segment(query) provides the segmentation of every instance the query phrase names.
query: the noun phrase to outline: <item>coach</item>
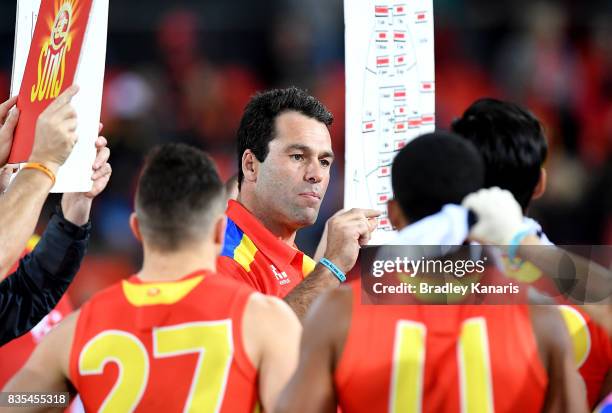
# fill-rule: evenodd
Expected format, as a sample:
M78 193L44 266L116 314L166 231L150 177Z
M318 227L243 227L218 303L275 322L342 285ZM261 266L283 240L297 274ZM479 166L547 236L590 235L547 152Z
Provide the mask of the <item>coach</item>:
M314 224L329 182L331 165L334 158L329 130L333 117L320 101L300 89L292 87L265 91L252 97L246 107L237 133L238 189L238 199L229 201L226 213L228 219L223 250L217 264L217 271L243 282L263 293L283 298L299 317L303 317L313 300L324 291L338 286L355 264L361 246L367 244L374 229L379 211L364 209L354 209L337 214L329 220L324 257L317 263L298 249L294 242L298 230Z
M65 218L61 210L52 217L46 230L34 251L20 261L18 269L0 283L0 346L28 331L55 307L77 272L85 253L90 231L89 214L92 198L105 187L110 175L110 166L106 161L109 155L105 139L99 138L96 144L98 151L93 175L94 185L92 191L86 194L65 194L62 200ZM56 99L38 118L32 154L7 191L0 196L0 278L5 275L24 249L38 219L59 167L65 162L76 142L76 113L69 103L78 90L77 86L72 86ZM15 97L0 105L0 169L6 165L19 115L17 108L10 109L17 103ZM0 194L7 183L5 179L0 179ZM0 178L6 178L7 174L0 174Z

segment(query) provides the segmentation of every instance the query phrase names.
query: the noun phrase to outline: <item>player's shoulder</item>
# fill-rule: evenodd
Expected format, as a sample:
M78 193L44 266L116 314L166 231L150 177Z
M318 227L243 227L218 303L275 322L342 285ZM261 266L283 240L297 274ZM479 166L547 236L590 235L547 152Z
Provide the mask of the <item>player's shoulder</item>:
M63 319L59 324L52 328L49 332L36 347L34 351L23 370L30 368L36 369L36 366L43 367L48 371L61 371L64 376L68 377L70 359L72 352L73 342L81 310L77 310Z
M558 307L554 305L531 305L529 308L529 314L533 329L534 334L543 360L548 360L550 355L554 353L559 354L571 348L571 344L568 332Z
M253 290L252 294L249 296L245 310L245 314L248 314L249 318L259 321L284 318L293 318L295 315L287 303L278 297L266 295Z
M349 313L353 303L356 285L352 283L326 291L322 294L314 301L309 313L313 315L318 315L323 316L326 314L344 314Z
M534 330L536 330L547 337L552 336L560 330L565 330L565 328L559 308L554 305L531 305L529 308L529 315L533 325Z
M297 348L302 330L301 325L295 313L283 300L274 296L268 296L254 291L249 297L246 305L242 321L242 329L243 345L248 358L253 366L260 366L262 359L276 353L280 350Z
M341 348L348 334L353 314L353 309L354 291L352 285L344 285L325 292L313 302L304 319L304 330L312 333L316 332L318 337L325 342L330 341L337 344Z
M59 332L62 334L73 334L76 324L81 313L81 310L75 310L62 319L62 321L55 327L50 332Z
M76 310L68 315L45 336L40 345L43 346L54 349L63 353L66 350L70 349L72 345L65 345L72 342L76 329L78 320L81 314L81 310Z
M261 343L266 342L279 335L289 335L293 332L298 335L301 330L301 326L298 318L289 305L279 298L262 294L258 292L253 292L249 297L245 308L242 322L243 332L246 339Z

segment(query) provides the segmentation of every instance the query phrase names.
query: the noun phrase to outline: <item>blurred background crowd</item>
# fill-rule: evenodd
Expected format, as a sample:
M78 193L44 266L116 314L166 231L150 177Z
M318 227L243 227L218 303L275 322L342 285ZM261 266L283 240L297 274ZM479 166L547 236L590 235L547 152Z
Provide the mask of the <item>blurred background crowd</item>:
M244 106L253 92L272 87L300 86L319 98L335 115L332 136L335 153L344 153L344 33L342 0L197 0L183 1L139 0L121 1L111 0L102 120L112 153L113 176L107 190L95 201L93 213L94 233L90 251L70 293L76 305L100 288L132 273L140 263L139 245L130 233L128 222L138 170L146 150L159 143L178 140L204 148L214 157L224 180L235 174L237 166L234 135ZM570 1L544 1L434 0L437 128L445 129L474 99L487 96L519 102L533 111L544 123L549 143L549 185L545 196L534 204L529 213L541 222L550 239L557 244L612 244L612 3L608 0ZM313 253L327 217L343 206L344 163L341 155L333 166L332 179L316 226L300 232L297 243L304 251ZM3 0L0 7L0 97L9 97L16 0ZM50 204L56 203L58 198L51 197Z

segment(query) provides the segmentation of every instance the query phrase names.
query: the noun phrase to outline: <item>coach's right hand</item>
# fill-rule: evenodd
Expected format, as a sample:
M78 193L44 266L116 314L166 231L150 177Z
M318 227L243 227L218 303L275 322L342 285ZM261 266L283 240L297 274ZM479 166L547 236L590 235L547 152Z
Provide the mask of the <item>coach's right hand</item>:
M77 125L77 113L71 105L72 98L76 95L79 89L77 85L72 85L60 95L41 113L36 123L35 136L32 153L28 162L34 162L41 163L54 172L64 163L70 154L78 138L76 133Z
M327 245L324 256L338 267L345 273L349 272L355 264L359 253L360 247L368 243L372 233L377 228L377 222L376 218L381 215L381 211L354 208L348 211L343 212L332 217L328 222Z

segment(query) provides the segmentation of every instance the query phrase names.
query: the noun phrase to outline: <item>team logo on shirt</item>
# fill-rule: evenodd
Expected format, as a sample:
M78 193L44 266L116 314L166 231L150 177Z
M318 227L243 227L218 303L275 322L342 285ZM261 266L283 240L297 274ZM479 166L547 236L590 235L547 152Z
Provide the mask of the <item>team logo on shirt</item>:
M288 276L283 270L283 272L279 272L277 268L273 265L269 265L275 277L279 282L280 285L285 285L291 282L291 281Z

